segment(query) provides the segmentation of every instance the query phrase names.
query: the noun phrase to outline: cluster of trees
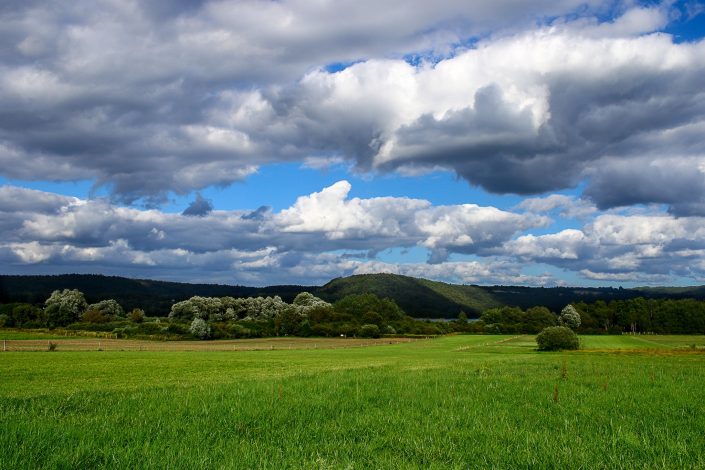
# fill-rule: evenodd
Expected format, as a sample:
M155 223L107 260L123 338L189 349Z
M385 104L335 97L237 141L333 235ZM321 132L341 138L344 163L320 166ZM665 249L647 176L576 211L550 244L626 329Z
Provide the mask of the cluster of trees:
M480 318L481 326L484 332L491 333L524 333L535 334L547 327L558 325L559 319L557 315L553 313L547 308L542 306L532 307L524 311L518 307L505 306L486 310Z
M61 291L66 288L77 289L83 293L89 304L104 299L115 299L127 312L137 308L143 309L146 315L150 317L165 316L174 302L198 295L213 297L231 296L236 297L278 295L289 302L300 292L307 289L301 286L276 286L260 288L226 285L181 283L88 274L65 274L58 275L18 276L0 275L0 304L21 303L41 305L55 289Z
M454 330L441 324L419 321L407 316L392 299L382 299L372 294L348 295L332 305L308 292L300 292L289 305L279 297L219 298L198 296L173 304L169 316L173 329L180 328L198 338L229 338L275 336L349 336L378 337L384 334L442 334Z
M78 290L65 289L61 291L54 291L44 303L44 308L24 303L7 304L0 306L0 326L25 328L62 327L78 323L88 323L95 324L124 320L138 323L144 320L144 312L139 309L133 309L128 315L116 300L108 299L92 304L88 304L82 292Z
M579 340L574 330L578 329L581 324L581 315L570 303L557 315L553 313L547 308L542 306L532 307L524 311L517 307L502 307L485 310L476 328L489 333L526 333L533 334L538 333L536 340L539 350L546 350L577 349L579 345Z
M242 298L224 297L220 298L195 296L187 300L175 303L172 307L168 318L173 322L190 322L189 331L193 336L203 339L210 338L215 329L218 337L260 336L273 329L275 334L295 335L305 333L311 334L311 328L307 320L308 316L320 310L325 311L332 309L332 305L306 292L297 295L291 304L286 303L279 297L252 297Z
M131 337L158 335L162 337L233 338L280 336L351 336L376 337L386 334L404 334L435 335L458 331L469 331L470 325L465 318L456 322L433 322L416 320L410 317L391 299L381 299L374 294L348 295L332 305L308 292L301 292L289 304L277 296L236 298L195 296L172 305L167 317L145 317L145 312L137 308L127 313L115 299L108 299L89 305L82 292L75 288L53 291L42 307L26 304L0 304L0 327L39 328L52 328L61 327L78 330L104 331Z
M286 303L278 296L270 297L252 297L244 298L222 297L223 298L195 296L189 299L173 304L169 315L169 319L186 320L201 319L206 321L259 320L269 320L282 314L290 305Z
M636 299L614 301L607 303L601 300L591 303L582 302L574 304L580 314L582 322L581 331L588 333L595 333L648 332L660 334L705 334L705 302L692 299L656 299L634 298Z
M525 309L507 306L485 310L478 321L470 322L462 311L456 321L435 322L416 320L406 315L394 300L370 294L349 295L331 304L307 292L300 292L290 304L278 297L207 297L197 296L172 304L168 317L146 317L144 311L136 307L127 313L115 299L107 299L89 305L81 290L55 290L44 303L43 307L22 303L0 305L0 327L43 328L64 327L115 332L122 335L157 334L176 337L191 336L202 338L236 338L292 335L301 336L377 336L385 334L408 334L433 335L457 332L486 333L538 333L549 327L565 326L582 333L604 333L643 332L685 334L705 334L705 302L691 299L648 299L640 298L607 302L599 300L592 303L578 302L566 308L558 315L541 306Z
M489 309L484 312L474 330L490 333L537 333L546 327L559 325L562 317L566 325L581 333L596 334L604 333L613 334L644 332L663 334L705 334L705 302L692 299L651 299L637 298L626 300L618 300L607 303L601 300L591 303L580 302L573 304L571 308L574 312L567 318L564 313L556 315L545 307L533 307L524 311L517 307L504 307Z
M558 326L549 326L543 329L536 337L537 346L539 350L574 350L579 348L580 344L579 339L575 331L581 324L581 319L579 314L575 308L570 304L563 308L558 317Z

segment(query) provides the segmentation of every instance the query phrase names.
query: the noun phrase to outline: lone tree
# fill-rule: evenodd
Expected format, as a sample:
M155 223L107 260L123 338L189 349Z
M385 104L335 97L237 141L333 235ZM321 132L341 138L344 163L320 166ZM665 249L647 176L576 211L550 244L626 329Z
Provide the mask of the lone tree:
M49 326L53 327L58 326L65 326L78 320L88 307L88 305L82 292L75 290L64 289L63 291L55 290L45 302L45 311Z
M555 326L551 327L548 327L543 330L537 335L536 340L539 350L549 351L552 350L572 350L579 349L579 341L578 337L573 330L564 326Z
M574 307L570 303L567 306L563 308L560 314L559 318L560 324L568 327L573 330L577 329L581 323L581 319L580 315Z

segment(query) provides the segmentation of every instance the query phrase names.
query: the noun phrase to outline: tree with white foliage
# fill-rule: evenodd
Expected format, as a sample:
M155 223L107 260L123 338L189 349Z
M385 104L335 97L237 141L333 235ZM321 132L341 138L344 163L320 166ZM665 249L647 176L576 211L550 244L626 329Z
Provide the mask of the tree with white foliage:
M230 297L218 298L194 296L189 299L173 304L169 316L173 319L190 320L197 318L207 321L246 320L260 321L274 318L280 315L289 305L278 296L270 297L252 297L241 299L237 299ZM319 305L323 301L312 296L315 301L315 305Z
M78 321L88 307L88 305L82 292L75 290L64 289L63 291L55 290L45 302L45 312L47 315L49 326L65 326L71 323Z
M244 316L244 309L242 299L235 298L227 296L220 298L221 303L221 307L223 311L224 320L236 320L243 316Z
M185 300L173 304L170 312L168 316L171 319L184 319L188 320L194 318L196 315L196 309L194 305L189 300Z
M262 299L261 302L260 319L265 320L271 319L282 314L289 305L285 302L278 296L268 297L263 298L259 297L258 299Z
M580 315L574 307L570 303L567 306L563 308L560 314L559 319L561 324L570 328L573 330L577 329L581 323L581 319Z
M219 298L195 296L187 300L179 302L173 305L169 317L172 318L179 318L189 320L193 318L199 318L207 320L219 321L225 319L225 310Z
M188 300L194 305L195 311L195 315L197 318L201 318L205 320L212 320L217 321L222 319L224 312L222 309L222 304L219 298L195 296Z
M210 335L211 331L210 327L206 322L206 321L201 318L194 318L192 322L189 330L192 335L200 339L207 339Z
M278 296L273 297L252 297L243 299L243 303L245 316L244 320L255 320L255 321L272 319L280 315L289 305Z
M107 299L99 302L88 306L88 310L94 310L101 313L103 315L107 315L113 317L124 317L125 313L123 309L118 302L113 299Z
M325 308L330 308L333 306L331 304L319 298L308 292L300 292L295 298L292 304L294 306L298 309L301 314L306 315L311 311L316 309Z

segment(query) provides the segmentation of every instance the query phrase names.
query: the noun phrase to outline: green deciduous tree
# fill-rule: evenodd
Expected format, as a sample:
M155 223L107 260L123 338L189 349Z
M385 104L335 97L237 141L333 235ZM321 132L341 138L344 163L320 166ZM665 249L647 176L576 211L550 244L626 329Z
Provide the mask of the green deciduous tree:
M129 313L128 317L132 322L136 323L140 323L144 320L145 316L145 312L142 309L136 308Z
M47 324L47 316L45 311L38 307L28 304L19 304L14 307L11 312L9 326L30 328L37 327L45 327Z
M274 319L275 329L278 335L296 335L307 316L303 315L296 306L292 305L285 309Z
M464 325L465 324L468 322L468 318L467 314L463 311L460 311L457 319L457 323Z
M375 312L381 315L387 321L393 321L402 320L405 315L402 309L391 299L387 298L381 299L373 294L361 294L357 295L349 295L338 301L334 304L334 308L337 312L347 314L359 319L367 312Z
M88 308L81 316L81 321L88 323L106 323L111 321L111 316L107 315L103 313L99 310L91 308Z
M114 318L117 317L124 317L125 313L123 309L117 301L113 299L107 299L94 304L88 305L88 310L94 310L99 312L103 315Z
M541 306L533 307L526 310L524 321L525 326L524 331L532 333L538 333L543 329L550 326L556 326L558 321L557 316L551 312L548 308Z

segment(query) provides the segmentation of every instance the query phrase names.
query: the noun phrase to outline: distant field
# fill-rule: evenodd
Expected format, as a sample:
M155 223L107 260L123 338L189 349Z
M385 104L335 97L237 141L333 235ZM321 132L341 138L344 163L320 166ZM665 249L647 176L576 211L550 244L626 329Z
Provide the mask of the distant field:
M51 333L28 331L20 331L13 329L0 329L0 341L5 340L26 340L35 339L39 340L60 339L66 339L66 335ZM74 339L79 337L71 337Z
M538 353L531 335L507 336L453 336L394 345L332 349L295 349L295 343L307 345L309 340L290 339L292 349L248 351L69 351L0 353L0 468L361 468L705 468L705 336L583 337L586 350L569 353Z
M660 349L687 348L693 346L701 348L705 348L705 335L621 335L617 336L581 336L585 349L632 349L636 350L645 349Z

